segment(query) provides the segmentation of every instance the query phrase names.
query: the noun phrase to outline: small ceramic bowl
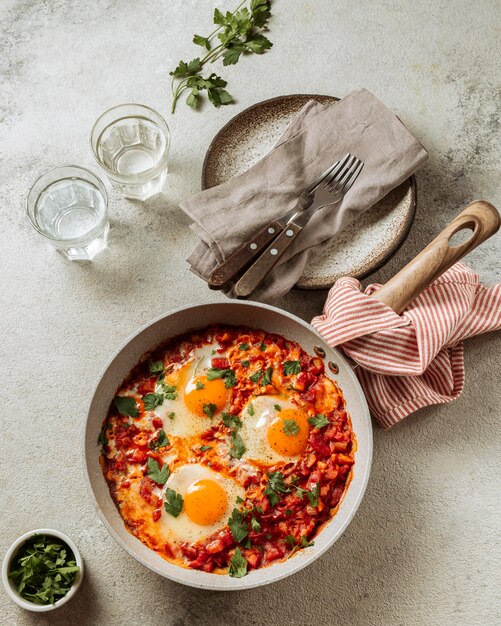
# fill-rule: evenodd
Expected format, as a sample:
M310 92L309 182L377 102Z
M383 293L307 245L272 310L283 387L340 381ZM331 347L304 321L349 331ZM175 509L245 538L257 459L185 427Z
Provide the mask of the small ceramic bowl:
M77 592L83 579L84 569L84 565L83 560L75 544L68 536L61 532L53 529L42 528L30 531L19 537L9 548L4 558L2 566L2 579L6 592L14 602L24 609L35 612L47 612L55 609L67 603ZM77 573L73 584L68 593L53 604L43 605L38 605L26 600L19 595L14 584L8 576L10 569L11 562L24 543L36 534L41 534L51 536L60 540L67 544L74 554L76 563L80 569Z

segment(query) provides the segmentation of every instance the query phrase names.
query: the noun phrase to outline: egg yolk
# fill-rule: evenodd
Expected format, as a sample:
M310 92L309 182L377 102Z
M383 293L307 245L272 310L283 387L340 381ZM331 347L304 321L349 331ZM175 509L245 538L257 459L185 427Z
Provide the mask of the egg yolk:
M218 413L224 408L227 402L228 392L223 379L208 380L206 376L201 376L194 379L194 388L184 395L184 401L187 408L193 413L201 417L209 417Z
M272 422L267 432L267 437L270 447L276 452L284 456L297 456L304 452L307 446L309 434L309 426L306 415L297 409L283 409Z
M214 481L209 479L201 479L190 485L185 495L184 502L184 509L189 518L194 522L200 525L210 525L218 521L225 515L228 504L227 494L221 485Z

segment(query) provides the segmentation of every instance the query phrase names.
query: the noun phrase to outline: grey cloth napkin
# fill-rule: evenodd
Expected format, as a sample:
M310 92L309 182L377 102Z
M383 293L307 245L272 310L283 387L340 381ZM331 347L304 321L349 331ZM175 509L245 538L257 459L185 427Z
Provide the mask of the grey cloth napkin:
M329 166L349 152L366 162L365 166L353 187L339 204L316 212L301 234L251 296L252 300L273 301L287 293L298 280L307 264L314 262L314 258L345 225L372 206L411 175L427 159L427 152L392 112L369 91L362 89L353 92L338 102L327 106L312 100L305 105L271 152L244 173L220 185L196 194L181 203L180 207L194 222L191 227L202 240L187 260L194 272L206 281L214 268L267 223L292 208L303 190Z

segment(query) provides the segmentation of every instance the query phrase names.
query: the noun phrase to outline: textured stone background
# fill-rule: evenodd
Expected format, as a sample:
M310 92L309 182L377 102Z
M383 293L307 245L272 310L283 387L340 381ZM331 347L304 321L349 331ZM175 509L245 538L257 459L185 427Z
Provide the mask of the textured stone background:
M500 623L499 450L501 334L469 340L466 353L467 387L456 404L423 410L386 434L376 429L373 471L366 496L354 521L339 542L309 569L272 586L238 594L201 592L176 585L141 567L113 541L95 515L81 476L80 454L83 423L91 388L111 352L142 324L174 307L223 299L188 272L184 260L195 243L186 219L176 207L182 198L198 190L203 157L211 137L234 113L261 99L296 91L341 95L364 85L400 115L430 151L430 162L419 175L419 211L408 240L391 262L373 278L384 281L404 264L470 200L482 196L500 205L499 111L500 91L499 0L439 0L350 2L346 0L276 0L271 35L275 47L266 57L247 59L224 72L239 103L234 106L195 114L181 107L174 117L168 116L168 73L178 59L189 55L193 32L209 33L214 2L201 0L2 0L0 7L2 34L0 115L1 309L2 425L0 463L0 556L20 533L38 526L58 527L73 536L88 565L83 588L73 603L46 618L21 611L0 591L0 623L8 625L48 624L117 625L265 624L432 625L492 625ZM72 162L95 168L87 141L93 120L108 106L129 101L145 102L167 115L172 132L172 167L165 195L141 205L110 194L111 226L110 248L89 266L67 263L31 230L24 213L24 200L32 180L51 167ZM488 284L501 279L501 236L497 236L467 258ZM291 293L281 305L307 319L320 312L326 293Z

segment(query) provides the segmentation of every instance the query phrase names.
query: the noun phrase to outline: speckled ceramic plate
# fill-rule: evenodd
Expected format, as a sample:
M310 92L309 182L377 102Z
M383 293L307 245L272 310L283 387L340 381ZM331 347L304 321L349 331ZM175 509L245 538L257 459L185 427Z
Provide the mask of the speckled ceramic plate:
M303 289L319 289L328 288L340 277L346 275L362 278L373 272L386 262L405 240L414 218L416 203L416 189L415 178L411 177L343 230L332 242L305 270L296 287ZM202 176L202 188L206 189L225 182L231 178L241 174L271 150L287 127L305 104L312 99L326 104L338 101L336 97L304 94L277 97L256 104L236 115L217 133L209 147L204 162Z

